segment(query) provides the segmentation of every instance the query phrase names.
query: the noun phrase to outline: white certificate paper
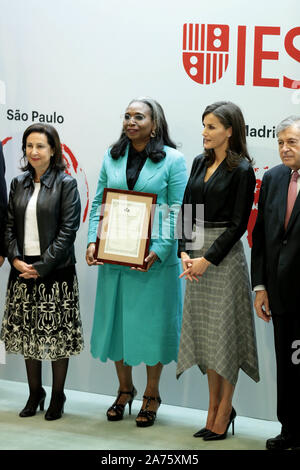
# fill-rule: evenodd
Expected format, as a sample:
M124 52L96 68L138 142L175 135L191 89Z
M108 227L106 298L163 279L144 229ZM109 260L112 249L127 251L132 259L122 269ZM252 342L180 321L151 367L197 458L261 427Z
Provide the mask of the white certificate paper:
M135 258L138 258L142 237L143 225L146 213L146 204L142 202L129 201L125 199L117 199L113 198L111 201L110 208L107 233L104 250L105 254L128 256Z
M98 227L96 244L94 258L103 263L119 264L125 266L140 268L147 270L147 262L144 261L148 255L151 238L152 226L152 222L154 218L157 194L138 192L126 190L121 190L113 188L104 188Z

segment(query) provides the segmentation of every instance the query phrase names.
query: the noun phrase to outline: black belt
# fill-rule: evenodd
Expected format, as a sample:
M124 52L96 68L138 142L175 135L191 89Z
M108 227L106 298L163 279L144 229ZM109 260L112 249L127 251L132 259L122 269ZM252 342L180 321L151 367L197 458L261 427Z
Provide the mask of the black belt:
M206 221L202 222L204 224L204 228L222 228L229 227L230 223L225 221L224 222L220 221L221 222L215 221Z

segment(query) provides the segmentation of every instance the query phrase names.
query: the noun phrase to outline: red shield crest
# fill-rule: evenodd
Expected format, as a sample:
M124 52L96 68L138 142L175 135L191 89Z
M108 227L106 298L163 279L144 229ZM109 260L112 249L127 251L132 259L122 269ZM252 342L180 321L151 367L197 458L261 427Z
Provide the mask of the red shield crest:
M185 70L191 79L200 84L207 84L214 83L222 77L228 66L229 58L229 26L217 24L194 24L190 23L183 26L183 63Z

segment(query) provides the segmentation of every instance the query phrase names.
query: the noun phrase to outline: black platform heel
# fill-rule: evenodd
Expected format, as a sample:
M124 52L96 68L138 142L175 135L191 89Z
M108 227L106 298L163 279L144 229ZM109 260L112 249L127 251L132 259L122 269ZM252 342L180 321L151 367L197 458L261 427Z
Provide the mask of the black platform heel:
M23 418L26 417L30 417L35 415L38 407L40 407L40 411L44 411L44 406L46 395L46 391L42 388L41 388L38 394L30 394L29 398L24 408L19 414L19 416Z
M125 408L128 402L129 410L129 415L131 415L131 411L132 403L137 393L137 392L134 386L133 387L131 391L119 391L116 399L112 406L108 409L106 414L109 421L119 421L123 419ZM131 396L131 398L127 403L123 404L118 404L119 398L120 400L121 395L127 395ZM111 411L114 411L115 414L110 414Z
M51 398L50 405L45 415L45 420L52 421L52 420L56 420L61 418L64 412L64 405L66 401L66 397L64 393L60 393L58 394L53 394Z
M146 419L147 420L136 420L136 425L139 427L148 427L153 425L155 421L156 417L156 411L149 410L148 408L150 404L151 401L157 401L160 406L161 402L161 398L159 396L157 397L145 396L144 394L143 398L147 401L144 409L143 406L137 416L137 418L142 417Z
M230 415L229 422L225 431L223 434L218 434L211 431L209 434L204 435L203 440L205 441L222 440L226 438L227 437L227 433L230 426L231 424L232 426L232 435L234 435L234 421L236 417L236 412L234 408L232 406L232 410Z

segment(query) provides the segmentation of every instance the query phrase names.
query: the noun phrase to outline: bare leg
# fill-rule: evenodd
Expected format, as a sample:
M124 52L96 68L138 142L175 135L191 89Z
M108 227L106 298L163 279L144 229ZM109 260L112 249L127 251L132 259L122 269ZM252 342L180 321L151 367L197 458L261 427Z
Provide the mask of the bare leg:
M123 360L115 361L116 370L119 382L119 391L127 392L126 391L130 392L133 390L132 373L132 367L130 366L124 365ZM118 400L118 404L122 405L126 405L130 400L132 396L128 394L122 394ZM107 412L110 416L114 416L117 414L113 409Z
M207 418L206 425L206 429L212 430L214 426L215 421L218 411L222 396L222 377L213 370L208 369L207 371L209 391L209 405Z
M225 431L229 422L230 416L232 409L232 400L234 392L235 387L229 382L224 378L220 376L222 384L222 394L217 413L212 430L214 432L218 434L223 434Z
M159 397L159 384L161 373L163 368L163 364L159 363L154 366L146 366L147 374L147 384L144 395L148 397ZM148 407L148 411L154 411L156 412L159 406L159 402L155 400L151 400ZM137 417L135 421L147 421L146 417ZM142 409L146 406L147 401L148 400L144 399Z

